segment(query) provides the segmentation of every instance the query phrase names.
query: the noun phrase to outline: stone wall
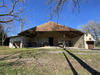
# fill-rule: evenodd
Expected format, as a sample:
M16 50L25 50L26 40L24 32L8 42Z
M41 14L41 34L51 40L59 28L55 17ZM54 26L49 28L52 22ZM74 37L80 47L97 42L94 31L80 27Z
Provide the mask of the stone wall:
M45 33L39 33L37 38L37 36L32 38L26 37L25 36L21 37L15 37L10 39L9 47L12 48L14 48L13 43L15 41L20 41L21 42L20 45L21 49L23 47L28 47L32 45L34 41L35 42L38 44L42 44L41 43L45 42L49 43L49 37L53 37L55 44L57 40L58 43L63 43L64 39L63 37L64 33L58 32L47 32ZM86 35L81 35L77 37L71 38L66 35L65 40L69 40L73 43L73 47L83 48L87 48L87 45L85 39L86 39Z
M84 35L80 35L82 36L75 37L71 40L73 41L73 46L76 47L81 48L85 48L84 39Z
M48 42L49 44L49 37L52 37L54 40L55 41L53 42L58 41L58 43L63 43L64 40L63 35L65 33L57 32L47 32L45 33L40 33L39 32L38 37L36 37L32 38L32 42L38 42L38 44L41 44L43 42ZM70 40L72 39L66 36L65 40Z

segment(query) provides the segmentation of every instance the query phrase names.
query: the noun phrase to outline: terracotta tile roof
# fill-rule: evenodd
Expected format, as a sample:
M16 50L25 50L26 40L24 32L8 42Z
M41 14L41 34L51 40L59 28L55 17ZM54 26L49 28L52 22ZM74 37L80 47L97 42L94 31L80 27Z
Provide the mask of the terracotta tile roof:
M44 24L37 26L33 28L32 29L36 31L79 31L77 30L66 26L56 23L55 23L51 21L49 22L48 22Z
M35 31L40 32L53 31L77 31L81 33L83 32L80 31L69 27L56 23L55 23L51 21L46 23L45 23L41 25L35 27L27 30L20 33L19 34L29 31Z

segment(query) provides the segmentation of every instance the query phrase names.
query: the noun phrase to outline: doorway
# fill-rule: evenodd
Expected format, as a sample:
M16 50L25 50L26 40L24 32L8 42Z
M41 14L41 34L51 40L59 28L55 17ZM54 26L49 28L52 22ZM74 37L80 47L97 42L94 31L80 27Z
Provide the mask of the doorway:
M94 41L87 41L88 47L88 49L93 49L94 47Z
M49 45L52 46L53 46L53 37L49 37Z

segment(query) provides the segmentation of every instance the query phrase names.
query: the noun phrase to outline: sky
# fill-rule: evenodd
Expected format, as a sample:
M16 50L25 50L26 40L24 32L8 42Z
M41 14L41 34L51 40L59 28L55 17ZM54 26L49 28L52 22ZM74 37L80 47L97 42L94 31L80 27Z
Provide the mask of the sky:
M26 22L24 28L25 30L31 28L45 23L51 21L67 26L73 28L77 29L81 27L82 25L87 24L88 24L89 21L93 21L94 20L96 22L100 22L100 0L83 0L80 4L80 11L78 11L77 7L74 12L73 12L71 8L65 5L64 5L63 9L60 13L60 16L58 20L57 21L57 16L53 16L55 17L51 20L50 21L50 16L49 16L52 11L49 10L49 7L51 6L46 5L46 0L26 0L26 2L25 2L23 7L24 11L22 15L24 16L25 19L26 17ZM13 36L18 34L19 32L18 28L19 30L20 28L20 23L16 23L16 28L17 32L15 33L10 33L10 36Z

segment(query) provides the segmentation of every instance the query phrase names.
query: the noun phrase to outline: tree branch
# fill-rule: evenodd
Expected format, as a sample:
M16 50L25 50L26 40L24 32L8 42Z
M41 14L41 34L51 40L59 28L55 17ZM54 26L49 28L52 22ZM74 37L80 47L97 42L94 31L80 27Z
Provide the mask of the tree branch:
M11 22L15 19L11 19L11 20L4 21L0 21L0 23L4 23Z
M16 0L14 4L12 1L13 5L12 7L13 7L9 14L10 14L14 11L15 7L15 5L20 1L18 0L17 1Z
M11 10L8 5L7 6L5 2L7 1L3 0L2 5L1 4L0 8L3 9L5 8L9 10L9 12L8 13L4 13L0 14L0 17L5 17L3 18L7 17L11 17L12 19L4 21L2 20L0 20L0 23L4 23L8 22L6 23L13 21L13 20L17 20L17 22L19 18L20 20L20 15L22 12L22 10L18 9L15 11L16 8L15 8L17 5L17 3L22 2L24 1L22 0L11 0L12 6ZM4 8L2 8L2 7L3 7Z

